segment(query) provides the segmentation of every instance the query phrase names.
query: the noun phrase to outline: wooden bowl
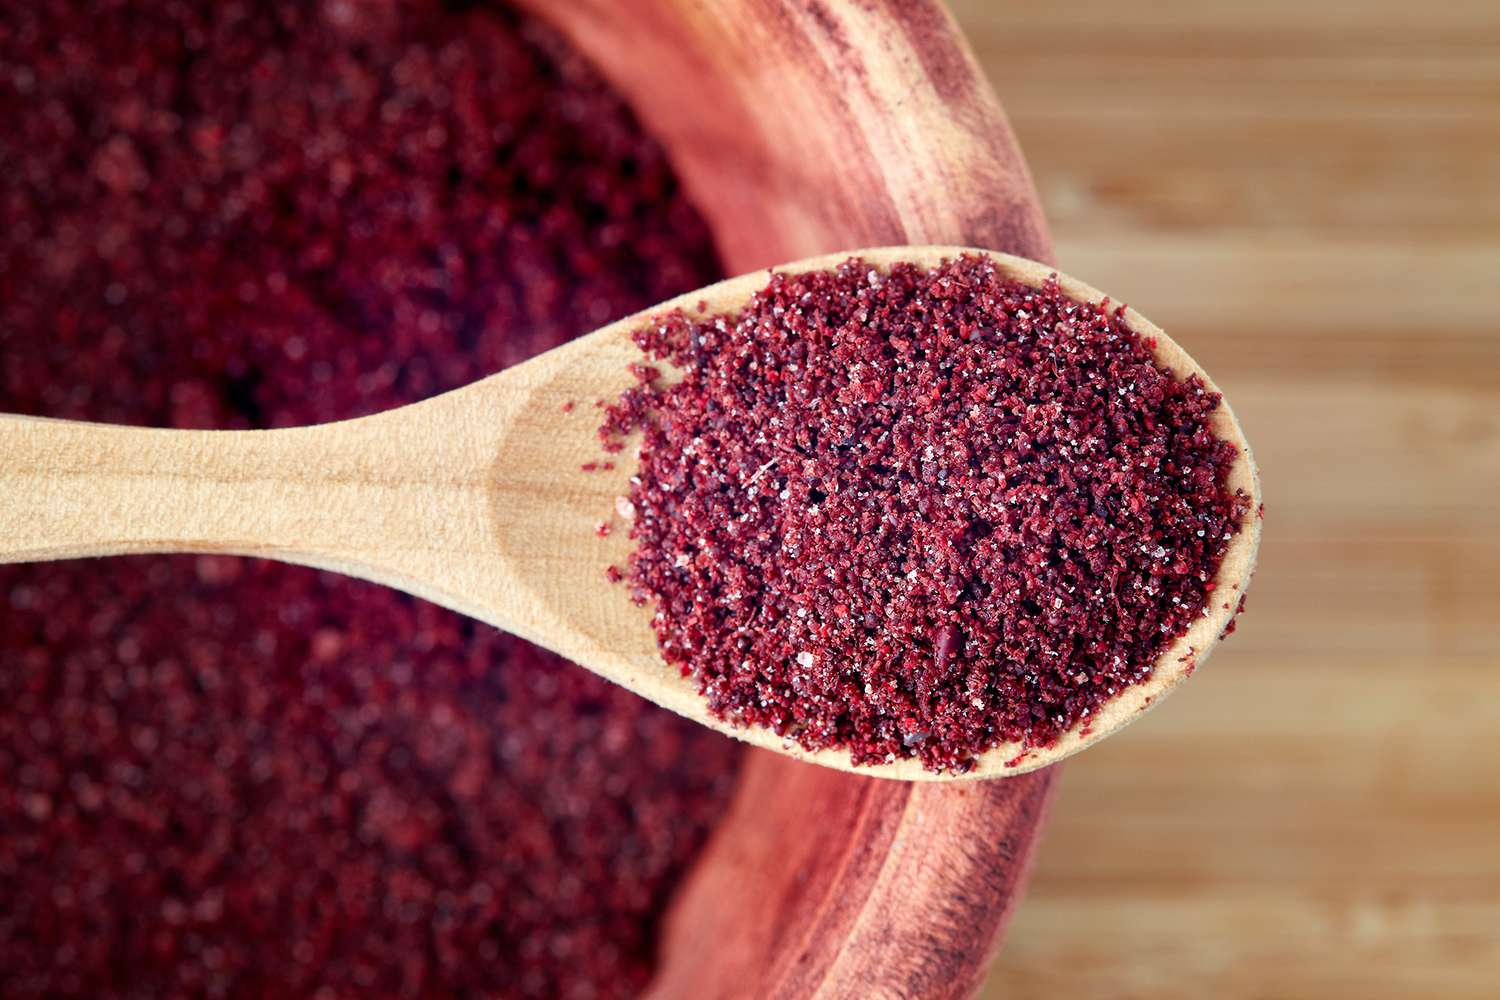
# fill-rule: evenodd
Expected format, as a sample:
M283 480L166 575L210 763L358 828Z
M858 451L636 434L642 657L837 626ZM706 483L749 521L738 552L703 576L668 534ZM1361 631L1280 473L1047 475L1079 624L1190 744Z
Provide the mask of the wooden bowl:
M853 247L925 242L984 246L1048 262L1052 253L1036 195L1005 116L952 19L937 0L527 0L535 13L552 22L611 79L667 148L691 196L711 224L728 273ZM681 888L664 925L654 997L965 997L977 988L1024 882L1057 769L965 785L907 784L836 772L750 749L732 807Z

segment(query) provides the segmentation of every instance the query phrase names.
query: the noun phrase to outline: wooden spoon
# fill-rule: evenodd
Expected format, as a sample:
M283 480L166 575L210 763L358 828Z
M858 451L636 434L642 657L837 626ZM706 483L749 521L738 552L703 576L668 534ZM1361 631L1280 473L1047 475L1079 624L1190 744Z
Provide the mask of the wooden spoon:
M660 660L647 609L604 580L605 566L626 564L630 543L623 528L601 539L594 527L610 518L633 470L629 455L604 455L595 432L602 416L594 402L613 399L633 381L625 366L641 357L629 335L661 313L705 303L711 312L738 312L767 281L761 271L715 284L632 316L498 374L429 400L363 418L310 427L249 431L180 431L0 415L0 563L136 553L227 553L311 565L393 586L534 641L673 711L748 742L830 767L883 777L936 780L1014 775L1053 763L1109 735L1152 705L1207 658L1229 621L1238 598L1212 602L1207 613L1160 655L1151 679L1122 693L1050 747L1029 750L1007 743L984 753L966 776L932 774L913 759L855 768L845 750L808 751L762 727L737 728L711 716L692 682ZM913 246L862 250L812 258L777 268L789 272L829 269L853 255L881 268L903 260L930 267L965 252L986 253L1007 276L1038 286L1056 270L1020 257L956 247ZM1216 594L1235 595L1248 585L1259 537L1259 520L1252 516L1231 542L1216 579ZM1258 478L1248 444L1227 403L1214 413L1214 432L1239 448L1228 482L1260 503ZM1180 377L1196 373L1211 390L1214 384L1190 356L1141 315L1127 311L1130 328L1156 341L1155 358ZM1063 293L1079 301L1099 302L1102 293L1060 274ZM584 472L582 465L611 459L619 468Z

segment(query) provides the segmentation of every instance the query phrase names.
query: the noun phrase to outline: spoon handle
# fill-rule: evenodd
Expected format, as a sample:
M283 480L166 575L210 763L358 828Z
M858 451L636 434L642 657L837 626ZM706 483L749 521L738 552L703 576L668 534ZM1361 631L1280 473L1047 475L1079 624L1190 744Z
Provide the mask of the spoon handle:
M330 526L323 463L314 460L318 436L290 431L188 431L152 429L2 415L0 425L0 563L148 552L231 552L268 556L300 548L323 535Z
M139 553L209 552L261 557L324 568L390 585L471 614L479 612L472 596L496 590L493 541L503 524L493 470L502 421L475 419L467 409L476 392L497 410L509 397L481 384L422 403L353 420L299 428L245 431L167 430L0 415L0 563Z

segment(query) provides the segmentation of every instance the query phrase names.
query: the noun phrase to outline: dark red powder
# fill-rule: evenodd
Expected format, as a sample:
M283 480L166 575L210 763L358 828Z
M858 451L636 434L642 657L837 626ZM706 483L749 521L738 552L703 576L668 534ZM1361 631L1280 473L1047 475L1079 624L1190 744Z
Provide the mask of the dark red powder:
M670 887L724 804L736 760L734 746L525 643L390 590L301 568L214 556L0 567L0 996L629 996L650 974L655 920ZM33 414L186 427L276 426L330 420L387 408L463 384L716 276L711 244L662 157L597 77L534 23L470 5L429 3L92 3L27 0L0 13L0 408Z
M1236 449L1211 435L1207 421L1220 402L1195 379L1179 382L1159 366L1117 310L1072 302L1053 283L1034 289L1002 278L988 260L971 256L930 271L902 265L884 276L855 259L832 273L775 276L739 316L692 319L679 313L635 337L644 350L685 370L673 388L634 387L608 412L605 441L644 427L640 468L629 494L636 547L627 574L636 600L656 603L656 632L665 658L696 679L713 712L734 722L769 726L810 749L847 747L858 764L918 756L929 769L967 770L974 756L1006 740L1044 747L1121 690L1148 677L1157 654L1203 611L1209 582L1248 505L1224 486Z

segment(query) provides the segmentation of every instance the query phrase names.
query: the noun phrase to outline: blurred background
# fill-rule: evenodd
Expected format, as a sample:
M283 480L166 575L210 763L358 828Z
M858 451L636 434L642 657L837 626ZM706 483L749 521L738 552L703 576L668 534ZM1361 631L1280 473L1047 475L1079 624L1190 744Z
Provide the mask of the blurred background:
M1169 707L1068 765L1035 873L984 997L1496 996L1500 983L1500 530L1500 7L1491 0L1426 4L1285 0L1263 3L953 0L953 8L1009 113L1041 191L1061 266L1139 307L1190 349L1229 393L1263 466L1267 522L1259 572L1239 631Z

